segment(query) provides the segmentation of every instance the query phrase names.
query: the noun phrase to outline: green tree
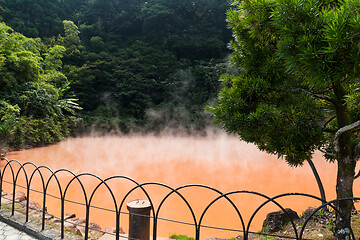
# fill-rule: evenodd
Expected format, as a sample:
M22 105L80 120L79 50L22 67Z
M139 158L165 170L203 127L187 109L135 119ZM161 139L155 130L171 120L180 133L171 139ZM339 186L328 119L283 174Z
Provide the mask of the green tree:
M242 1L233 1L234 7L228 11L228 21L235 39L229 44L233 52L232 59L241 71L239 75L227 75L222 78L223 88L218 96L218 103L209 107L217 123L230 132L239 134L242 140L254 143L261 149L284 158L291 166L298 166L311 157L316 149L320 149L327 159L337 162L338 167L336 191L338 199L353 197L353 184L355 177L355 167L360 155L360 141L358 131L360 126L359 97L360 48L359 44L360 18L360 2L355 0L333 1L314 0L310 1L288 0L246 0ZM353 201L341 201L336 205L340 211L336 216L335 234L337 239L348 239Z
M77 26L74 23L74 22L68 20L64 20L63 23L64 27L64 31L65 35L64 40L65 46L70 47L68 46L76 45L80 43L80 36L79 38L80 31L79 31Z
M119 41L119 39L126 39L132 36L141 34L141 25L138 17L141 5L146 1L144 0L84 0L84 6L77 16L76 18L81 24L81 30L84 42L90 41L91 37L98 36L102 37L106 41Z
M226 26L224 13L229 6L228 2L224 0L174 0L170 1L162 0L150 0L145 2L142 6L140 17L142 21L143 32L149 41L160 43L166 48L175 52L179 58L201 59L222 58L226 52L226 44L230 39L231 35Z
M17 138L16 134L19 127L18 122L18 118L20 114L20 110L18 106L16 105L14 106L6 102L7 101L0 100L0 107L1 105L0 112L0 151L10 144Z
M54 0L38 0L34 1L24 0L4 0L3 6L5 10L3 16L3 20L7 23L14 29L24 34L29 37L43 37L47 36L48 37L59 34L63 30L62 25L62 19L65 13L62 1Z
M68 96L65 93L70 83L65 75L59 71L62 67L62 63L61 59L65 51L64 47L58 45L52 46L47 46L42 43L40 39L28 38L21 34L14 31L4 23L0 23L0 103L1 107L0 114L0 133L5 143L11 147L35 146L60 140L69 134L71 122L76 119L70 117L67 113L73 114L75 109L80 109L74 98Z

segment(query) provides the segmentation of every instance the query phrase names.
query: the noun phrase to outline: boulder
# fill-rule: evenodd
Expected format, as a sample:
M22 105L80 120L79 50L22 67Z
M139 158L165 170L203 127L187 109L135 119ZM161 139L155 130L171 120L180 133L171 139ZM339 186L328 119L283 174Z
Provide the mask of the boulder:
M317 208L315 207L309 207L304 211L304 215L307 216L311 215Z
M114 227L108 227L104 229L104 232L110 233L114 233L115 235L116 231L116 228ZM123 231L122 227L120 227L119 232L121 234L125 234L124 229Z
M45 220L51 220L55 218L54 215L50 214L46 213L48 214L45 214Z
M299 219L299 217L297 213L289 208L285 208L286 213L283 211L278 211L269 213L263 223L262 231L264 232L271 233L281 230L285 225L293 220Z
M68 231L73 234L77 235L81 235L81 232L80 231L75 224L67 222L64 222L64 227L66 231Z
M41 209L41 205L38 202L29 200L29 209L32 210L39 210ZM20 204L24 206L25 207L27 203L26 198L25 200L20 202Z
M27 199L25 193L21 192L15 192L15 202L21 202ZM13 195L12 193L6 196L8 200L12 201L13 199Z
M65 213L64 220L73 219L71 218L76 218L76 214L74 213L67 213L66 215Z
M38 209L40 210L33 210L29 212L29 216L30 215L35 218L42 219L43 216L42 209ZM54 216L50 214L46 213L45 216L45 220L50 220L54 218Z
M64 222L64 225L65 229L70 229L68 230L75 228L76 228L76 223L77 225L78 218L72 218L74 219L70 219ZM61 223L61 220L60 221Z
M79 227L78 224L80 224L85 223L85 219L74 218L70 218L64 222L64 226L65 230L66 230L72 233L77 235L81 235L81 232L78 227Z
M86 220L85 218L70 218L66 220L65 219L64 225L78 225L85 224Z
M99 232L101 231L101 227L97 224L93 222L90 222L89 225L89 230L88 234L91 239L95 238L96 240L105 234L103 232ZM85 236L85 226L81 225L83 226L77 226L77 228L80 232L83 237Z

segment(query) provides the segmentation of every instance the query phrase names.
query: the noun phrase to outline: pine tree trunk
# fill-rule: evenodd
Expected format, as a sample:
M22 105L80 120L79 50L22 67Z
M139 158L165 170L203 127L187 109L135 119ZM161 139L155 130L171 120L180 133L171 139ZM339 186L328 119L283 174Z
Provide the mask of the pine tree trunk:
M337 181L336 191L337 193L337 199L348 198L353 198L353 185L355 173L356 161L352 159L352 150L351 133L347 131L340 134L335 144L339 144L335 147L338 166ZM353 207L353 200L348 200L346 201L340 201L335 205L338 210L336 214L335 227L335 237L339 240L350 240L351 218L351 214ZM345 97L347 93L339 81L334 83L333 87L336 101L335 107L339 131L343 127L347 126L351 123L346 104Z
M336 190L338 199L345 198L349 198L353 197L353 184L354 178L355 162L350 159L346 159L342 161L338 161L338 168L337 183ZM335 235L336 239L343 240L347 239L347 240L351 239L350 235L351 223L351 214L353 207L353 202L351 199L346 201L340 201L335 205L339 212L336 212L335 231Z

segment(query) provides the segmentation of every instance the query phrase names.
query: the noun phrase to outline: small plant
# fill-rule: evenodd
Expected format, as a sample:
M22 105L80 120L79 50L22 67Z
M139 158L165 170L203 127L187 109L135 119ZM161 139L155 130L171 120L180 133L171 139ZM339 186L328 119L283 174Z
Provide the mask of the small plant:
M192 237L190 237L186 235L181 235L174 234L170 235L171 240L172 239L185 240L194 240L194 238Z
M321 209L317 212L318 216L323 217L325 215L325 211Z
M279 237L269 236L260 236L259 240L277 240L278 238Z
M329 231L334 232L334 226L333 226L331 218L327 219L329 220L328 225L327 223Z

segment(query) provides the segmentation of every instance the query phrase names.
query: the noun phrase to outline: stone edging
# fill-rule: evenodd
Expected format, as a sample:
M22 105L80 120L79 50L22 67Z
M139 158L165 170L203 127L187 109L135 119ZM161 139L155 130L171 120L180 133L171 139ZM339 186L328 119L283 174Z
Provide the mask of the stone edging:
M25 194L21 192L15 192L15 208L14 215L12 215L11 204L12 206L12 194L7 195L5 192L2 192L2 202L0 212L0 221L1 221L9 225L38 239L45 240L56 240L61 239L60 220L48 213L46 213L46 217L45 230L41 231L42 222L41 220L42 210L37 202L31 201L29 204L35 208L29 208L30 212L26 223L26 216L24 213L26 198ZM85 220L76 218L75 214L67 214L65 217L65 239L74 240L78 240L83 239L81 230L84 231L84 226L78 225L78 221L83 221ZM98 239L107 232L111 234L114 228L109 228L96 237L92 236L91 239ZM101 227L94 223L90 223L90 228L94 226L101 231ZM90 233L91 229L89 229L89 236L94 235ZM79 223L83 225L83 222Z
M59 230L50 226L46 227L45 231L41 231L41 222L33 218L29 218L28 222L25 222L25 215L16 211L15 211L13 217L11 214L12 211L9 209L0 209L0 221L1 221L13 227L18 230L26 233L38 239L43 240L56 240L61 239ZM79 238L67 234L66 239L73 240L79 240L83 238Z

